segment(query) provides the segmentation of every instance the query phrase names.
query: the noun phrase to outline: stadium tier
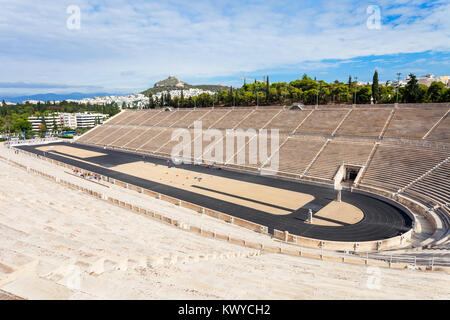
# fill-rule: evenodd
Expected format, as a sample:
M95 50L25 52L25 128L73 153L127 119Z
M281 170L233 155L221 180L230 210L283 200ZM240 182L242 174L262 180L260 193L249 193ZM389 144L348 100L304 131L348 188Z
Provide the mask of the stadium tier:
M361 183L371 185L378 186L384 189L396 191L407 186L426 173L434 167L449 157L449 151L435 150L423 147L406 147L404 146L383 144L378 147L370 164L367 168Z
M438 121L446 114L447 110L443 109L398 109L395 113L385 133L385 137L411 138L420 139L424 137L433 126Z
M353 110L338 130L336 135L341 136L356 136L376 138L379 137L387 121L393 110L385 109L377 109L373 110L369 109L364 109L360 110ZM370 121L366 120L370 119Z
M339 166L344 163L355 165L363 166L367 161L371 151L374 147L374 143L362 143L350 141L351 142L337 141L332 141L325 146L325 147L306 174L309 175L325 179L332 180Z
M449 104L426 104L428 105L368 106L330 106L304 110L290 110L279 108L242 108L190 109L125 110L102 125L90 131L78 139L78 143L95 145L163 157L170 157L172 150L180 141L171 139L177 128L187 129L194 138L194 121L200 121L203 129L216 129L224 137L213 143L202 141L202 147L199 154L213 162L215 152L223 150L223 160L215 162L220 165L255 171L264 169L272 170L268 165L275 157L279 162L275 175L287 178L312 180L332 184L335 174L342 165L356 166L362 169L359 181L354 186L371 187L406 196L425 204L444 208L450 204L450 129ZM227 141L230 135L229 129L257 130L268 129L267 147L269 158L250 159L250 148L260 141L248 131L239 133L232 137L244 143L227 150ZM279 130L277 149L272 150L270 133L274 128ZM194 139L190 142L192 153L195 145Z
M322 135L332 135L333 133L351 110L345 109L340 110L314 110L304 122L296 129L295 133L311 134Z
M295 131L304 120L310 115L312 111L289 111L283 110L274 117L264 128L267 129L277 129L281 132L287 133L291 133Z
M406 188L405 193L412 196L416 198L424 195L435 201L440 203L444 205L450 205L450 190L449 186L450 176L450 163L447 161L435 169L429 174L422 179L420 179L412 184Z
M450 140L450 117L448 116L449 112L447 110L447 114L442 118L440 122L436 124L434 129L430 131L429 136L428 134L427 139L432 140L449 142Z
M288 175L303 175L303 174L319 151L327 141L326 139L319 137L312 138L299 136L292 136L282 145L279 151L280 166L279 175L283 176Z

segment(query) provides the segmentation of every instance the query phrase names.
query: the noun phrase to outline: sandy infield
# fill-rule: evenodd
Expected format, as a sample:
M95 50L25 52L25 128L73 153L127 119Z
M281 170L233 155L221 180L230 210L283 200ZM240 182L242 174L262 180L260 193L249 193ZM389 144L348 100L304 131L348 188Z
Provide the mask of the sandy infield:
M55 151L75 157L83 158L87 158L107 155L107 154L91 151L77 148L68 146L62 146L56 145L58 146L46 146L35 148L38 150L47 152L51 151Z
M313 217L313 224L317 225L330 226L340 226L341 224L328 221L324 219L320 219L321 217L330 219L334 220L348 224L354 224L362 220L364 216L363 212L358 208L348 203L342 202L333 201L323 208L316 213Z
M216 198L233 203L278 215L286 215L312 201L315 198L311 195L245 182L192 171L173 167L169 168L165 166L141 161L120 165L110 169L120 172L180 188L199 194ZM211 190L201 189L196 187L206 188Z
M179 188L195 193L215 198L276 215L287 215L315 199L312 195L231 179L174 167L169 168L165 165L158 165L150 162L138 161L111 167L109 169L141 178ZM361 210L347 203L334 201L314 214L313 224L328 226L341 226L340 222L351 224L359 222L364 216ZM108 155L106 154L68 146L44 146L36 149L43 151L57 151L73 159L98 166L98 164L84 160L80 160L72 157L85 158ZM323 219L321 217L338 221L338 223Z

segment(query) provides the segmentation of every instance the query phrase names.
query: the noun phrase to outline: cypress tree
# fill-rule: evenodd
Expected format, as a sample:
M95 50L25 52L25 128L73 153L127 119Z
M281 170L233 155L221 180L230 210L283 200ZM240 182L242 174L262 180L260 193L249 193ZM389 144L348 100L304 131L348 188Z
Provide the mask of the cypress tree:
M379 90L378 77L378 73L376 69L375 72L373 76L372 89L372 96L375 104L377 104L379 99Z
M230 103L232 106L233 102L233 88L231 85L230 90L229 96L230 98Z
M185 106L184 105L184 94L183 89L181 89L181 93L180 97L181 103L181 107Z
M58 127L56 121L54 113L52 116L53 116L53 133L55 133L58 129Z
M151 96L150 99L149 104L151 109L152 107L152 109L155 108L155 104L153 96Z
M41 117L41 124L46 127L47 127L47 126L44 114L42 114Z
M153 103L152 99L153 101L153 97L151 96L153 96L151 92L149 92L148 97L149 101L147 106L147 110L148 109L152 108Z

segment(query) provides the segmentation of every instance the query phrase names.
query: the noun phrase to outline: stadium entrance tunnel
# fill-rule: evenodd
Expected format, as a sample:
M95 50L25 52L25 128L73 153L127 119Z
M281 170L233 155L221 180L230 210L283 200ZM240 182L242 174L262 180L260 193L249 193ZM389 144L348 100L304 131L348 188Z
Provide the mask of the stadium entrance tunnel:
M346 167L345 170L346 170L344 178L344 181L350 182L354 182L357 177L359 172L359 167L358 169L356 168Z

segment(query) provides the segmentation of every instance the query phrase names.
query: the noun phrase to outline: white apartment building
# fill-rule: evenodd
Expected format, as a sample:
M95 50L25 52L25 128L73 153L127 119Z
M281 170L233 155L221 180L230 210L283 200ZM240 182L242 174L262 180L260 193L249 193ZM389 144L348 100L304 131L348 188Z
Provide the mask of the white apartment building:
M64 127L68 127L72 129L81 128L88 128L93 127L97 124L102 124L108 116L106 114L94 113L87 113L56 113L45 117L46 128L48 132L52 132L55 124L60 129ZM32 131L40 131L40 126L42 123L42 117L31 116L27 118L32 124Z
M76 116L76 127L81 128L88 128L93 127L97 124L102 124L103 122L107 117L107 115L98 113L77 113Z
M60 116L62 124L62 127L68 127L72 129L76 129L77 127L77 121L76 114L70 113L61 113Z
M46 131L51 132L52 132L55 125L55 123L58 128L61 128L61 119L59 113L54 113L56 114L45 116L45 118L44 118L46 126ZM42 117L33 116L29 116L31 117L28 117L28 121L32 123L32 130L37 132L40 131L40 126L42 123Z

